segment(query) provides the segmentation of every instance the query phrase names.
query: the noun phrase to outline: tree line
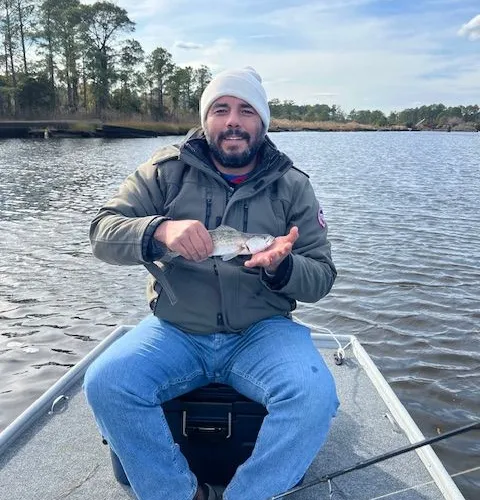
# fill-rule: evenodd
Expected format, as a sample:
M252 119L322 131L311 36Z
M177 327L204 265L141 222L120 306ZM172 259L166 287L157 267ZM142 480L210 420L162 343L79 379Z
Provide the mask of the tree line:
M181 118L197 110L201 93L211 79L211 71L205 66L195 69L191 67L182 68L173 63L172 55L160 46L147 55L137 40L128 37L136 28L125 10L110 2L98 2L88 5L82 4L77 0L45 0L39 4L32 0L0 0L0 34L3 39L4 52L0 56L0 116L12 118L26 118L62 116L91 116L104 119L108 113L120 112L123 116L144 115L154 120Z
M207 65L199 68L177 66L166 48L158 47L146 54L140 43L130 36L136 28L125 9L106 1L85 5L76 0L0 0L0 35L3 41L4 52L0 54L0 117L10 119L67 117L74 118L91 117L103 119L112 117L149 119L156 121L197 120L200 95L213 76ZM343 122L352 121L378 127L397 125L415 126L420 123L433 128L467 122L480 125L479 105L449 107L437 104L385 114L378 110L353 110L346 114L338 105L297 105L293 101L273 99L270 103L273 118L303 121L328 121Z
M462 124L472 124L472 128L480 129L480 109L478 105L448 107L442 104L425 105L420 107L406 109L399 112L392 112L387 115L379 110L353 110L348 113L344 112L338 105L329 106L325 104L307 105L297 105L292 101L288 100L281 102L276 98L269 102L274 117L295 121L299 120L308 122L329 121L344 123L353 122L380 127L404 126L410 128L420 127L433 129L438 128L452 127Z

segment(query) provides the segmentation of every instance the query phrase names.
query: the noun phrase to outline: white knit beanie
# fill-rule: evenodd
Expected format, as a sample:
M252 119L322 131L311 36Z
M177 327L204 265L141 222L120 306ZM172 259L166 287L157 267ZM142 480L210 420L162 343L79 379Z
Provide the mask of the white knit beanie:
M219 97L230 96L240 98L252 106L256 110L265 126L267 130L270 122L270 111L266 93L262 85L262 80L260 76L253 68L249 66L241 69L227 70L220 73L209 83L203 92L200 102L200 115L202 128L204 127L206 116L210 107Z

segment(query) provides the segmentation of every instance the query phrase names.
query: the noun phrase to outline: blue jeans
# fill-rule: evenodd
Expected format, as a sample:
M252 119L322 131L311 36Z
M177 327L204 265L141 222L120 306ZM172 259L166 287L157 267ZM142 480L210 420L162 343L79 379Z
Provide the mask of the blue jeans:
M85 376L84 390L101 432L120 459L135 494L142 500L191 500L195 496L197 482L178 446L174 442L160 405L164 402L211 382L228 384L244 395L266 406L268 413L260 430L252 456L238 468L222 498L229 500L265 500L294 486L300 481L324 442L338 403L334 381L322 358L314 346L307 328L283 317L273 317L253 325L241 334L217 333L206 335L186 334L169 323L150 315L113 344L92 363Z

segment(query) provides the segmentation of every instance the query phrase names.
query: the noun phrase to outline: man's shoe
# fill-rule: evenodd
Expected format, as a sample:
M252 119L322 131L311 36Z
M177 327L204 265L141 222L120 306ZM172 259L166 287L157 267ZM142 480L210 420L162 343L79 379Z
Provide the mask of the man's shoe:
M221 500L221 496L218 496L216 490L210 485L206 483L203 485L204 491L206 494L206 500Z
M223 494L226 488L225 486L217 486L217 485L213 487L213 488L217 496L217 498L218 500L222 500L223 498Z
M195 500L221 500L221 495L218 495L214 488L210 485L206 483L205 484L199 485L197 491L195 498Z

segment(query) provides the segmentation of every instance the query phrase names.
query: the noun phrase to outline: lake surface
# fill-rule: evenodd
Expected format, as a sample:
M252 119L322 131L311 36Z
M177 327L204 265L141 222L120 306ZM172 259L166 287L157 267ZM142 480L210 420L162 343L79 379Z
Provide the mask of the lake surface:
M296 316L304 322L342 334L356 334L426 436L465 425L480 415L480 133L330 133L273 133L271 137L311 178L328 220L334 257L339 274L331 294L315 305L300 304ZM7 425L120 323L133 324L149 312L145 298L146 271L139 267L115 267L92 258L88 238L89 223L97 210L115 191L120 182L159 147L179 140L178 136L153 139L117 140L0 140L0 429ZM480 434L477 430L442 442L434 448L451 474L480 465ZM454 478L468 500L480 499L480 471Z

